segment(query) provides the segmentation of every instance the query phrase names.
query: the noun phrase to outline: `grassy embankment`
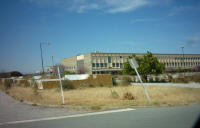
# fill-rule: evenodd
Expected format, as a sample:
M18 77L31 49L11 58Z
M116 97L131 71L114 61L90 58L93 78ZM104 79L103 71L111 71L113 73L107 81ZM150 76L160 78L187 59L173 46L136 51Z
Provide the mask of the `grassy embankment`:
M103 87L87 88L79 89L64 91L65 101L66 105L81 106L91 106L96 109L106 109L114 107L118 107L141 106L149 106L149 105L144 94L143 88L140 86L118 86L116 87ZM152 87L147 87L147 89L151 98L153 103L152 105L160 106L165 105L173 106L176 105L186 105L191 103L200 102L200 89L193 88L173 87L160 87L150 86ZM60 91L58 88L42 90L37 90L37 94L32 87L13 86L13 87L7 90L7 91L11 96L20 101L29 101L38 103L49 104L61 104L61 98ZM129 99L124 96L126 92L130 92L133 96Z

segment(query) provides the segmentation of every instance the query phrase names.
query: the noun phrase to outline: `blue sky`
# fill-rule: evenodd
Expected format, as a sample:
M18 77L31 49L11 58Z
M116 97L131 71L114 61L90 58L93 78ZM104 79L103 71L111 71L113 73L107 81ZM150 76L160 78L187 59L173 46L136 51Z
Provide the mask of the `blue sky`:
M62 58L74 56L80 53L87 53L96 51L107 52L130 52L143 53L148 50L154 53L181 53L181 46L184 46L185 53L192 54L200 54L200 0L115 0L0 0L0 71L8 71L17 70L26 73L30 73L36 70L41 70L41 64L39 44L47 41L52 44L49 46L43 45L44 65L52 65L51 60L51 56L54 56L55 63L60 63Z

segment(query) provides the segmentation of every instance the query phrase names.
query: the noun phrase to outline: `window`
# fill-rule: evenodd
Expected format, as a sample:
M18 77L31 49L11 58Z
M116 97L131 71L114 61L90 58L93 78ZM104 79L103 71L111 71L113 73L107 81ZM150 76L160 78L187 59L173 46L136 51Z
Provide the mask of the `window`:
M96 63L96 67L99 67L99 63Z
M103 67L104 67L103 63L100 63L100 66Z
M107 67L107 63L104 63L104 67Z
M116 63L116 67L119 67L119 63Z
M108 63L111 63L112 59L111 56L108 56Z
M123 64L121 62L120 64L120 68L123 68Z
M95 63L92 63L92 67L95 67Z
M112 67L115 67L115 63L112 63Z

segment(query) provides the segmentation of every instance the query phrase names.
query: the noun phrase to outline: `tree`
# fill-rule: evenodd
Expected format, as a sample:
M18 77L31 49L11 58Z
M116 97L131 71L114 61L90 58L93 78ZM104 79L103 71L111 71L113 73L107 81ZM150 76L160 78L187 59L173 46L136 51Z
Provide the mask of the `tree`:
M58 76L58 72L57 67L59 67L60 72L61 76L65 74L65 66L61 64L56 64L53 68L53 74Z
M134 55L130 56L129 58L135 57L137 62L139 66L138 68L138 72L142 75L145 80L147 80L147 75L150 74L161 74L165 72L165 68L164 64L159 62L157 58L153 56L151 52L147 51L146 55L145 55L142 57L137 57ZM135 73L134 69L132 69L128 61L124 63L124 67L123 72L125 74L132 75L136 74Z
M23 76L23 74L18 71L14 71L10 72L10 74L11 77L16 77Z
M11 72L4 72L0 73L0 78L4 78L15 77L23 76L23 74L18 71L13 71Z

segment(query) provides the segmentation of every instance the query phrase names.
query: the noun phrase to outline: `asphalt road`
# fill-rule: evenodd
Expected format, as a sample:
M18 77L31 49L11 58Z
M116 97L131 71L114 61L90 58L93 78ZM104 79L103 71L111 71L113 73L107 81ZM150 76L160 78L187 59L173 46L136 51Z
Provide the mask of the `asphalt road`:
M49 109L30 106L25 105L15 102L17 101L7 103L7 105L12 107L3 108L7 106L3 105L5 100L0 104L0 128L190 128L194 125L200 114L200 104L195 104L187 106L171 107L161 107L137 108L131 109L127 111L109 111L99 114L99 112L74 111L70 111L62 109ZM7 97L8 99L10 98L1 92L0 91L0 97L2 94L4 98L1 97L1 100ZM23 121L17 123L12 121L16 121L17 120ZM6 122L10 122L14 124L5 124ZM47 118L49 117L58 117L56 118ZM76 116L69 116L71 115L78 115ZM86 114L88 113L94 113L92 114ZM42 115L45 114L45 116Z

